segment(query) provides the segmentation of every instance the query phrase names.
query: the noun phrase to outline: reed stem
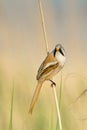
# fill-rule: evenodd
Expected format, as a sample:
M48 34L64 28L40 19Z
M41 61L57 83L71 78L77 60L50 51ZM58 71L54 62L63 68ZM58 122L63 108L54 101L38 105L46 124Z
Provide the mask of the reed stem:
M53 91L55 103L57 113L57 117L59 121L59 126L60 130L62 130L62 125L60 112L59 105L57 97L56 88L57 87L53 86Z
M40 13L41 17L42 26L44 38L46 47L46 49L47 55L49 53L48 46L48 41L47 37L46 28L44 17L43 8L42 9L42 4L41 0L38 0L39 4ZM55 86L51 87L53 88L53 92L54 96L55 104L57 112L57 117L59 121L59 124L60 130L62 130L61 116L60 113L58 101L56 91L56 87Z
M46 27L44 17L44 13L43 12L41 0L38 0L39 4L40 13L42 25L43 33L45 43L46 47L46 51L48 55L49 50L48 52L48 40L46 31Z

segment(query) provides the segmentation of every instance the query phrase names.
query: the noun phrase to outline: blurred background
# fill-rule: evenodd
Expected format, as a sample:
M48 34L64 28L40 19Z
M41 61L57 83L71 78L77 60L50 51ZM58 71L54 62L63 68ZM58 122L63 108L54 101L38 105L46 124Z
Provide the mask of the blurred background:
M32 98L33 94L35 88L37 83L36 78L37 71L44 58L46 57L46 53L44 41L43 36L41 21L38 3L38 0L0 0L0 129L5 130L9 128L10 113L11 95L13 83L14 80L14 93L13 116L13 130L51 130L56 129L56 113L53 94L52 93L52 89L49 87L51 83L44 83L38 102L36 105L33 115L31 117L28 113L30 102ZM81 92L87 89L87 83L86 79L87 75L87 31L87 0L61 0L63 1L57 0L42 0L46 25L48 39L49 41L49 49L50 51L54 48L56 44L61 43L64 47L66 51L67 60L65 65L62 71L62 84L63 82L62 91L62 106L61 115L63 126L63 130L78 130L87 129L87 101L86 103L87 96L86 92L77 102L73 103L77 97L81 94ZM54 79L57 84L57 92L58 96L60 84L61 76L60 72Z

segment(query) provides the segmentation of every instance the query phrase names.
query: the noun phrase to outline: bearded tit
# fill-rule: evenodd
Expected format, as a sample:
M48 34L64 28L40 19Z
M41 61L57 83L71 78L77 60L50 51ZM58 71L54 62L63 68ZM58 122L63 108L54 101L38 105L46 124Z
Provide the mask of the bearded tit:
M61 44L57 44L53 50L54 51L50 52L42 63L38 71L37 76L37 78L36 76L38 82L37 85L36 89L31 102L29 111L32 115L33 110L39 95L43 82L47 80L51 81L55 86L55 84L52 80L52 79L63 67L66 59L65 52L65 51Z

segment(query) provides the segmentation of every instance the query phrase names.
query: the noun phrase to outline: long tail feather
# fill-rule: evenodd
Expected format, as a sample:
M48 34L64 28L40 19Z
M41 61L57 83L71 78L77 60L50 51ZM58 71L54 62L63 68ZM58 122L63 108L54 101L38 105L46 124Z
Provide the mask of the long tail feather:
M34 107L38 99L39 95L42 85L43 82L41 81L39 82L38 82L37 86L32 99L30 106L29 113L32 114Z

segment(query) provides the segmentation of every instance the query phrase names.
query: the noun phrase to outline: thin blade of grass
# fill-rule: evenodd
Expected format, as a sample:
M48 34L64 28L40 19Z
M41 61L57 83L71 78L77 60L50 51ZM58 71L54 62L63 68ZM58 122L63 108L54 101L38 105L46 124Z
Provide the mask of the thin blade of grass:
M53 108L51 114L51 118L50 118L51 120L50 125L51 123L50 127L50 130L53 130Z
M60 86L59 99L59 106L61 112L61 108L62 96L62 74L61 72L61 77Z
M61 113L61 108L62 96L62 72L61 74L61 79L60 84L59 97L59 107ZM59 123L58 119L56 125L56 130L60 130Z
M12 122L13 114L13 104L14 92L14 82L13 85L11 97L11 104L10 117L9 130L12 130L13 128Z

